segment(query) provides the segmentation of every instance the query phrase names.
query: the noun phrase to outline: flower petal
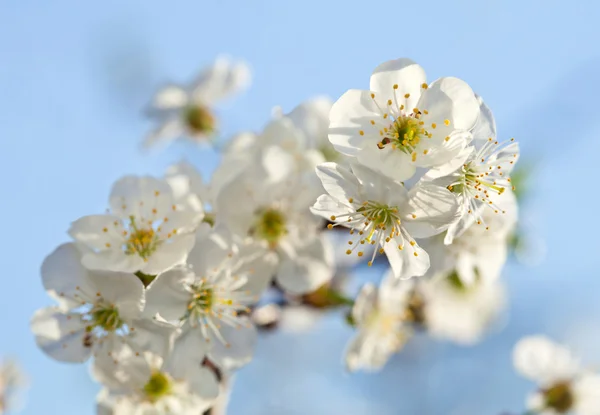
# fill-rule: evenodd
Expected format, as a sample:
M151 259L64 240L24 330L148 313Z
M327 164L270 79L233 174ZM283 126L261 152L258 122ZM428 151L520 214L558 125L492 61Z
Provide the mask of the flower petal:
M92 352L92 346L86 346L84 340L86 334L85 324L81 319L79 313L64 313L56 308L45 308L36 311L31 321L31 328L36 338L37 345L49 356L59 361L73 363L81 363L87 360L90 356Z
M144 311L146 316L151 317L158 313L163 318L170 321L179 319L185 315L188 305L191 300L192 296L185 288L187 284L193 282L193 274L187 270L180 268L175 268L158 275L154 281L147 287L146 294L146 307Z
M459 206L455 196L448 190L442 187L429 184L422 184L413 188L409 193L409 199L407 205L402 209L402 213L406 216L403 219L403 225L410 234L418 238L424 238L433 236L447 229L453 221L460 217Z
M401 58L385 62L376 67L370 79L370 90L375 91L378 96L382 96L385 101L390 100L404 104L406 108L414 108L420 96L423 84L426 83L426 74L422 67L413 61L407 58ZM405 98L405 94L409 94L409 98ZM393 87L397 84L397 88Z

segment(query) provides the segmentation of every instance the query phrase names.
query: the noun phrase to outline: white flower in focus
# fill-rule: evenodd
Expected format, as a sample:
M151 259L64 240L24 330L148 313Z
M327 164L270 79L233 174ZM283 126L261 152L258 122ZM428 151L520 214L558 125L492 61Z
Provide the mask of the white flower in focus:
M482 102L481 115L474 130L474 138L479 139L474 141L474 145L464 148L455 158L444 165L427 172L422 180L445 186L457 195L461 208L461 217L448 230L445 240L445 244L451 244L454 239L459 236L475 222L489 228L482 214L487 208L496 214L506 214L506 210L502 208L502 201L507 191L513 187L509 176L519 157L519 146L513 139L503 143L496 142L494 118L488 108ZM494 134L483 139L475 134Z
M239 312L250 312L248 305L258 300L240 287L246 286L246 275L238 272L242 263L237 259L228 234L222 229L212 230L208 224L203 224L198 233L196 245L188 257L189 267L176 268L159 275L147 289L147 305L146 312L151 315L158 313L165 320L174 322L181 327L181 334L176 340L173 355L180 359L201 360L206 354L214 362L227 369L240 367L251 359L256 338L256 330L247 317L240 316Z
M595 415L600 414L600 375L586 371L580 365L578 360L573 356L569 350L555 343L546 337L538 335L523 338L515 346L513 354L513 360L516 370L522 375L538 384L539 390L529 397L527 404L529 410L542 415L553 415L570 413L580 415Z
M119 357L122 363L117 367L109 361L104 360L95 366L93 374L105 387L98 396L98 415L198 415L203 413L215 402L219 389L218 382L214 373L199 362L189 361L184 363L179 359L173 359L174 355L164 358L160 356L146 353L139 357L133 356L126 348Z
M506 214L497 214L490 209L485 209L482 213L482 219L487 225L480 225L473 223L458 237L454 239L451 245L445 245L446 234L441 234L418 242L429 253L431 260L431 267L425 276L430 277L441 274L448 274L455 271L463 284L468 285L474 284L478 279L484 282L491 282L498 279L506 261L508 250L508 239L516 224L518 209L516 198L511 190L507 190L498 205Z
M406 317L406 311L413 286L411 281L402 281L396 285L394 278L386 278L378 288L369 283L362 288L356 299L351 313L352 321L358 332L347 348L345 359L347 367L351 371L361 370L374 371L381 369L392 355L400 350L409 338L411 333L410 327L404 324Z
M4 360L0 362L0 415L7 413L17 413L20 408L20 403L18 397L19 390L23 388L27 385L27 379L14 360Z
M126 344L138 352L153 350L157 353L164 353L169 350L173 329L165 325L142 319L142 313L145 302L144 286L138 277L132 274L101 271L89 271L82 266L80 254L74 244L63 244L47 257L43 263L41 273L44 286L49 295L58 302L58 307L51 307L38 310L31 319L31 328L36 338L36 343L49 356L62 362L84 362L93 354L97 356L109 356Z
M170 187L166 182L150 177L126 176L117 181L113 186L110 197L110 209L107 214L85 216L72 223L69 233L75 241L88 249L82 257L83 264L90 269L134 273L139 271L148 275L156 275L184 262L194 243L194 237L190 232L194 230L196 214L189 210L178 210Z
M291 294L304 294L315 290L331 279L333 273L332 262L332 250L327 241L317 232L323 222L310 213L309 207L316 198L314 188L304 183L291 180L276 184L269 184L253 176L242 173L219 191L215 205L219 215L218 220L227 225L236 237L239 244L241 258L261 258L260 262L251 267L252 274L248 278L248 284L245 288L258 295L266 289L274 276L280 287Z
M385 252L395 274L398 278L407 278L424 275L430 265L429 255L416 242L414 238L430 237L445 230L455 218L457 213L457 204L454 195L445 188L433 185L416 186L409 191L401 184L381 175L375 171L354 163L350 170L334 163L324 163L317 168L317 173L328 195L320 196L311 211L340 225L350 228L351 238L347 254L355 253L363 257L366 243L375 246L369 265L371 265L377 252Z
M439 79L431 84L427 84L424 70L410 59L403 58L383 63L374 70L370 82L370 91L349 90L333 104L330 114L329 139L338 151L349 156L356 157L359 162L396 180L403 181L413 176L417 167L432 167L441 165L454 158L471 139L469 131L474 127L479 114L479 104L471 88L462 80L450 77Z
M219 57L214 63L200 74L196 81L186 87L175 85L168 85L157 92L150 105L150 115L160 123L159 127L148 135L143 144L147 148L162 142L170 142L183 136L198 142L209 140L217 131L218 123L214 111L215 105L220 101L240 92L248 87L250 83L250 70L244 62L233 62L224 57Z
M478 281L468 286L463 284L455 273L446 277L423 280L419 288L424 304L424 311L425 323L428 331L433 337L450 340L456 343L470 345L479 341L485 331L503 308L505 301L505 293L503 285L497 281L493 282Z

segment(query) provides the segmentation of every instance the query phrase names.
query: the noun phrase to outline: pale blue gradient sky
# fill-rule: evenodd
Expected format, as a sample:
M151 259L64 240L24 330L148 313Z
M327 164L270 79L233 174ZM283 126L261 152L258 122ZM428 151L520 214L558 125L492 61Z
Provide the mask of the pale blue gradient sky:
M25 414L92 415L95 390L83 367L58 364L38 352L27 324L35 309L50 303L41 286L38 269L44 256L65 239L69 222L83 215L103 211L111 183L124 173L162 173L167 165L184 155L199 163L203 172L210 172L217 160L211 151L200 152L188 145L176 145L164 153L140 154L137 146L149 125L139 114L153 88L168 80L189 80L200 67L222 52L249 60L255 72L252 90L224 111L225 135L244 128L257 129L266 121L274 104L288 110L302 100L321 93L336 97L349 88L366 88L371 70L382 61L406 55L423 64L431 79L444 75L460 76L484 97L496 115L501 137L521 139L526 159L538 161L533 194L524 218L548 244L547 261L533 269L513 266L507 271L512 304L505 328L491 335L481 346L468 349L425 344L415 361L416 346L392 362L381 376L346 375L340 362L341 349L351 333L333 317L325 320L307 338L269 337L259 344L258 360L240 374L232 405L233 415L366 413L394 414L400 406L408 414L498 414L504 409L517 410L529 385L515 377L510 366L510 347L521 334L542 331L572 342L589 360L600 364L600 305L597 301L598 240L597 198L594 180L600 141L600 128L595 121L600 57L598 50L600 5L593 1L433 1L429 2L312 0L296 1L191 1L163 2L143 0L69 1L1 0L0 5L0 173L5 182L0 212L2 217L0 315L0 354L17 355L33 380ZM416 406L414 396L427 396L429 403ZM471 397L472 406L461 406Z

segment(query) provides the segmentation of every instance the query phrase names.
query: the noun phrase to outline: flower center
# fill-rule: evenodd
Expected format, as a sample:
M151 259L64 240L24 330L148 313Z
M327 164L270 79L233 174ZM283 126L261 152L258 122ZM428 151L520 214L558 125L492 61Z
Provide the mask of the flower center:
M107 332L113 332L121 328L124 324L120 317L118 309L112 306L100 302L94 306L90 312L91 319L90 324L86 329L89 333L96 328L102 329Z
M401 221L399 216L397 207L393 207L373 201L368 201L363 203L362 207L358 208L357 212L361 214L370 222L372 223L372 229L367 239L371 238L376 230L379 229L383 230L395 228L396 224L400 224Z
M281 211L274 209L268 209L261 212L253 229L253 232L256 237L264 240L272 245L276 245L279 240L285 235L287 234L286 219Z
M215 130L215 119L214 117L207 107L200 105L191 105L186 108L184 114L184 121L189 130L193 133L198 134L208 134Z
M131 231L128 238L125 243L124 250L127 255L131 255L138 254L141 258L146 259L154 253L160 243L160 239L156 232L153 228L138 228L135 221L135 219L132 215L130 218L130 227Z
M171 394L172 388L172 383L169 377L165 374L159 371L155 371L151 376L146 384L144 385L143 390L147 399L152 402L155 402L164 397Z
M199 284L191 287L194 294L192 299L188 305L188 309L189 313L196 316L200 316L209 313L214 304L215 299L214 290L210 287L203 284Z
M574 402L574 398L572 392L571 392L569 383L565 382L560 382L551 387L542 391L545 399L545 403L547 407L555 410L559 413L567 413L572 407Z
M423 126L425 124L417 118L419 116L399 115L388 128L384 128L383 132L384 138L377 144L379 149L383 149L388 143L394 149L398 149L408 154L413 154L417 146L423 137L429 137L430 135Z

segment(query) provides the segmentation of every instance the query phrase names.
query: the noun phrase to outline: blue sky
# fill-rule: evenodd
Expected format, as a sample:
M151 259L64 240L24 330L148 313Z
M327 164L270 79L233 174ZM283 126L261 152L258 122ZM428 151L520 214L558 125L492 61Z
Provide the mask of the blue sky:
M261 341L256 362L240 373L232 404L233 414L328 414L335 410L350 414L395 413L392 408L403 407L407 413L498 413L507 409L517 410L528 386L511 372L509 348L521 334L542 331L568 341L593 363L600 363L600 306L596 300L598 256L597 194L594 180L600 128L595 122L600 56L597 46L600 5L592 1L437 1L423 2L343 0L176 2L106 0L102 2L4 0L0 2L0 169L4 182L0 268L3 272L0 294L0 354L17 355L32 379L25 414L92 414L95 389L83 367L58 364L38 352L27 324L35 308L50 304L40 284L39 267L44 256L65 239L69 223L82 215L104 211L111 182L126 173L162 173L168 164L184 156L197 163L208 174L218 160L214 153L179 144L162 153L140 154L137 146L149 125L139 113L154 88L167 80L189 80L200 67L222 52L249 60L254 71L253 89L223 111L226 133L262 127L275 104L289 110L302 100L321 93L336 97L349 88L366 88L371 70L385 60L407 55L424 66L431 79L448 74L466 79L494 110L502 138L515 137L523 143L524 158L536 162L533 193L522 218L547 243L547 260L533 269L510 265L507 274L512 302L504 327L478 347L469 349L427 344L417 360L400 355L381 376L346 375L339 361L341 349L351 333L333 316L326 319L307 337L271 336ZM418 392L439 403L415 407ZM456 379L465 379L459 393L454 390ZM410 381L420 375L422 389ZM470 396L474 406L460 406ZM276 354L284 347L291 355Z

